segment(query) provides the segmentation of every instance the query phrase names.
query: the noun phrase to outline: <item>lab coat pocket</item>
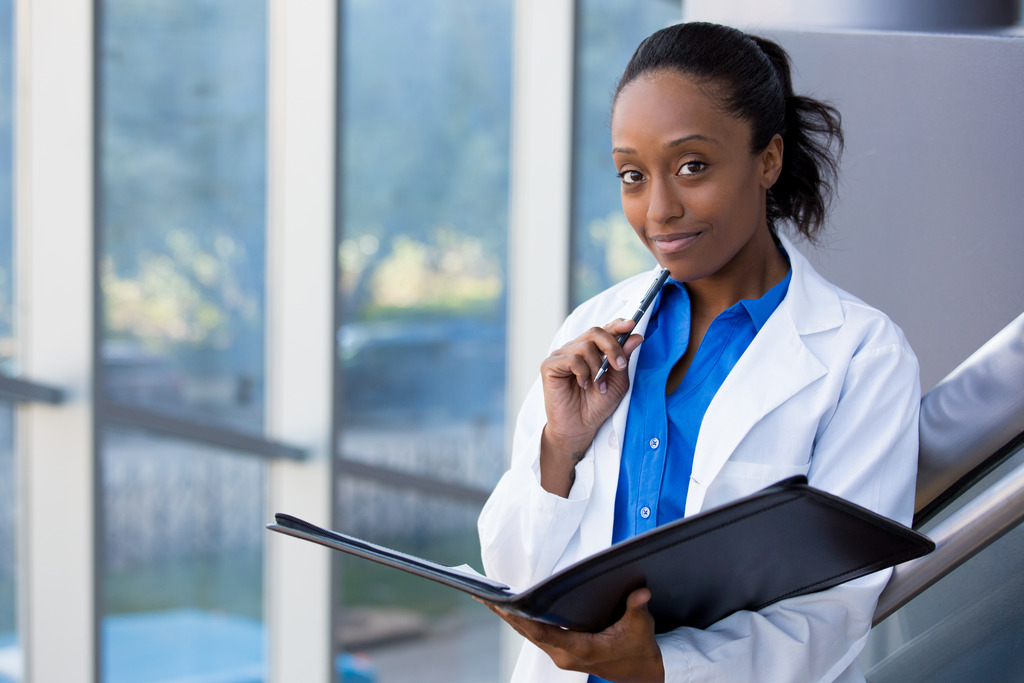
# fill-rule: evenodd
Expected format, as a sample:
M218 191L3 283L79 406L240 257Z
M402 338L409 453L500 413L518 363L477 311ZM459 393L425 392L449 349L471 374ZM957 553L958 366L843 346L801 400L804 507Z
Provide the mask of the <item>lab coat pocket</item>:
M755 463L729 460L724 464L710 486L702 508L706 509L727 503L739 498L756 492L772 484L792 476L807 474L810 463L799 464Z

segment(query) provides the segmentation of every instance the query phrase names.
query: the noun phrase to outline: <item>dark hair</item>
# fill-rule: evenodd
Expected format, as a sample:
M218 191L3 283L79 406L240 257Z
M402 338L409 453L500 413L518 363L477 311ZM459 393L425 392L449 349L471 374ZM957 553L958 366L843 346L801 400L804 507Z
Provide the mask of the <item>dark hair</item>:
M750 122L752 129L751 152L756 153L764 149L775 134L781 135L784 145L782 170L776 183L767 192L767 221L774 237L778 221L789 221L805 237L813 242L824 223L837 180L838 162L843 146L840 113L829 104L793 93L788 54L774 42L746 34L734 28L702 22L672 25L651 35L640 44L623 73L615 92L616 100L625 87L640 76L661 70L672 70L697 80L709 95L717 99L725 112Z

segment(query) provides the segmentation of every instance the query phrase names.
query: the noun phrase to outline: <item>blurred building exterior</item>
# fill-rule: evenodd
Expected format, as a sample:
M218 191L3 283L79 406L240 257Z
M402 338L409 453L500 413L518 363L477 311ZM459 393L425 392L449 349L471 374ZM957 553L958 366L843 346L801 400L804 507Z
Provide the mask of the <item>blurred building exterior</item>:
M1020 1L974 3L649 0L499 1L494 2L182 0L0 1L0 683L11 681L494 681L503 680L513 643L484 608L459 596L265 532L274 512L287 512L446 563L479 565L474 518L504 468L511 421L559 320L573 304L650 264L623 220L608 151L608 112L614 83L639 39L680 18L722 21L777 38L793 57L797 87L837 104L848 134L838 199L825 245L804 250L826 276L888 313L903 327L921 359L925 391L1024 308L1021 171L1024 46ZM209 639L223 639L224 658L209 658Z

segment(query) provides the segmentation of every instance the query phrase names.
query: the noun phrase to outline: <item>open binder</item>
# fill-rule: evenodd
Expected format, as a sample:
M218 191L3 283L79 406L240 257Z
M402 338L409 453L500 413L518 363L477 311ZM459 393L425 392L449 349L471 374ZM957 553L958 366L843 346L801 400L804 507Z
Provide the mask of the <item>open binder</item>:
M936 547L928 537L862 507L809 486L803 476L787 479L734 502L648 531L589 557L520 592L467 569L446 566L321 528L286 514L277 514L269 529L330 547L451 586L521 616L577 630L597 632L614 623L623 614L626 596L644 585L653 593L648 606L659 634L683 625L703 628L738 610L757 610L783 599L822 590L929 553Z

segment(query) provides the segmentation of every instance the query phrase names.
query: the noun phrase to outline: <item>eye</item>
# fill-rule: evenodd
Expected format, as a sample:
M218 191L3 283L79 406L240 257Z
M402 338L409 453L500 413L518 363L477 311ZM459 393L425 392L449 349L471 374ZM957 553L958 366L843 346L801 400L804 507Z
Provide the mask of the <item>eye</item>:
M626 170L617 174L623 185L633 185L643 181L644 179L643 175L638 171L634 170Z
M707 163L700 161L688 161L681 166L677 174L683 176L689 176L696 175L702 172L707 168Z

